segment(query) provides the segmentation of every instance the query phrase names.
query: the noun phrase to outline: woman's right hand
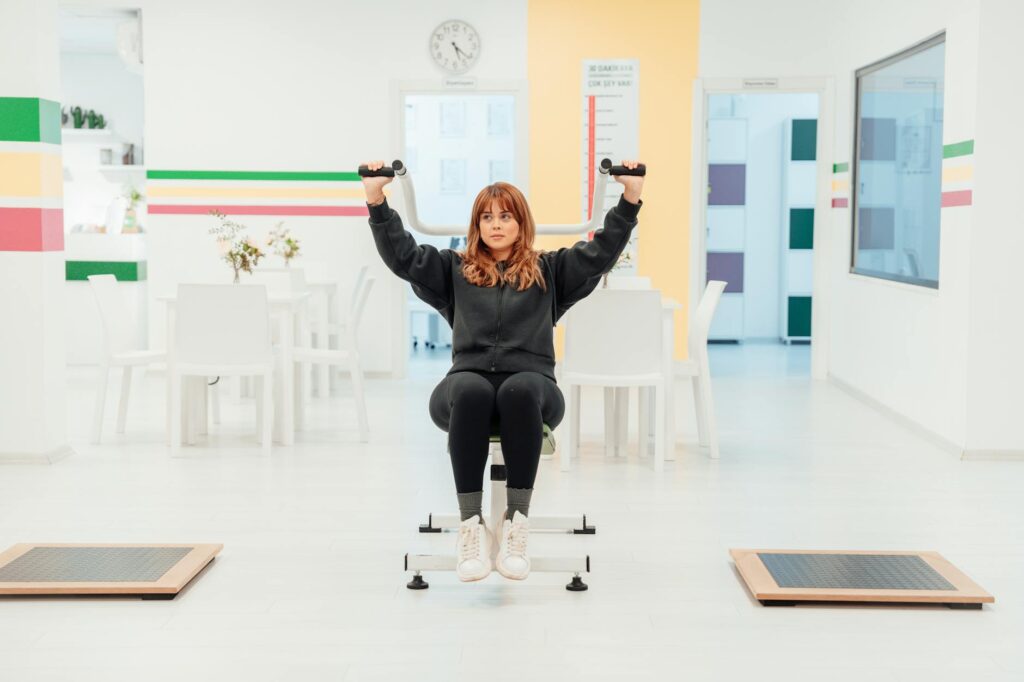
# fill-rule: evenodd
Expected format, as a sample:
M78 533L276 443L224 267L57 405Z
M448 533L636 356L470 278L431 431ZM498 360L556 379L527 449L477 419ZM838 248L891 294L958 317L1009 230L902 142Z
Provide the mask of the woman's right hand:
M373 205L378 205L384 202L384 198L383 187L393 181L394 177L377 176L373 177L361 177L366 194L368 204ZM384 161L380 160L364 163L371 170L378 170L386 165Z

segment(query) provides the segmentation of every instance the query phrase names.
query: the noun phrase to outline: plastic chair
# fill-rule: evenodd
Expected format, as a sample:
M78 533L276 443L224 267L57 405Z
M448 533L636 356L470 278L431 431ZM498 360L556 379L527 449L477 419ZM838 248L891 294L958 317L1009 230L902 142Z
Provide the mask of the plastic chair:
M344 347L337 349L323 349L306 346L294 348L293 355L297 363L327 364L334 367L347 368L352 381L355 399L360 441L367 442L369 438L369 431L364 392L363 375L358 348L358 328L369 294L376 279L370 277L363 282L359 290L359 294L348 314L344 330ZM304 372L297 372L299 384L295 390L296 404L297 426L302 426L304 406L302 402L306 394L305 387L301 384L306 379Z
M362 296L362 291L366 284L369 269L369 265L361 265L358 271L347 303L339 303L338 307L332 311L336 319L314 330L316 334L323 333L327 335L327 348L344 348L347 340L347 328L352 322L352 312ZM322 396L327 397L330 393L330 383L333 378L332 374L323 388ZM333 346L331 339L335 339Z
M716 420L714 412L708 356L708 338L710 326L716 309L727 283L723 281L712 280L708 282L691 322L688 335L688 346L689 360L676 364L676 374L691 377L692 383L700 446L709 448L710 458L719 459L719 443Z
M130 311L125 304L114 275L88 275L88 280L98 306L103 330L104 346L98 375L92 434L92 443L100 444L110 368L122 367L122 382L118 406L117 433L124 433L134 367L140 367L165 361L166 355L165 351L143 350L134 348Z
M182 438L182 386L184 377L235 376L255 376L259 378L261 396L258 403L258 418L264 452L270 452L273 406L272 395L274 360L271 344L268 300L266 286L237 284L219 285L181 284L178 288L175 335L175 353L170 371L171 393L171 452L180 450Z
M581 387L586 385L610 388L626 387L651 388L655 393L655 469L662 472L665 458L666 388L669 379L662 358L662 311L660 291L598 289L571 309L567 316L564 359L561 382L567 390L568 431L565 448L561 452L561 467L564 472L570 469L572 457L576 456L580 437L580 409ZM646 440L646 419L641 419L641 440Z

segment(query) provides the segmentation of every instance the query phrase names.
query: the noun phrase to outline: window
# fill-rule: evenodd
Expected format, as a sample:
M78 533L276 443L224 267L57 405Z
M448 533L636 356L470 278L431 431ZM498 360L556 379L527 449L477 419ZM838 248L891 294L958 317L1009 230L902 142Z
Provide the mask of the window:
M943 151L944 33L902 52L856 71L854 158L851 192L853 231L852 271L859 274L938 288L942 159Z

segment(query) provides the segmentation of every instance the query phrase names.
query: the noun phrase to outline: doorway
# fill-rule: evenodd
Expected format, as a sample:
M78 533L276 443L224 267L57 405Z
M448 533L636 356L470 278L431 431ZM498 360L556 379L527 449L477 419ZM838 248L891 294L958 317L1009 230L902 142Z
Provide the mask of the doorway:
M818 344L825 327L814 317L823 310L816 298L822 291L825 252L820 225L827 220L828 176L823 158L822 120L827 83L789 87L771 78L752 81L725 79L721 82L699 80L695 98L700 118L696 178L695 223L692 290L699 296L708 280L722 280L728 283L715 315L709 338L725 370L756 371L758 363L784 368L786 374L811 375Z

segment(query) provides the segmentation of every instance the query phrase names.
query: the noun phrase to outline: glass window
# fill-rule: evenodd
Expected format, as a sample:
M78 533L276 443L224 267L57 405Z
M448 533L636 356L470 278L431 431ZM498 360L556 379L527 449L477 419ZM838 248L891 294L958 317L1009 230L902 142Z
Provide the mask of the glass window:
M901 53L859 70L856 74L856 120L852 182L853 256L852 268L855 273L937 288L939 280L939 260L941 185L943 151L944 33Z

